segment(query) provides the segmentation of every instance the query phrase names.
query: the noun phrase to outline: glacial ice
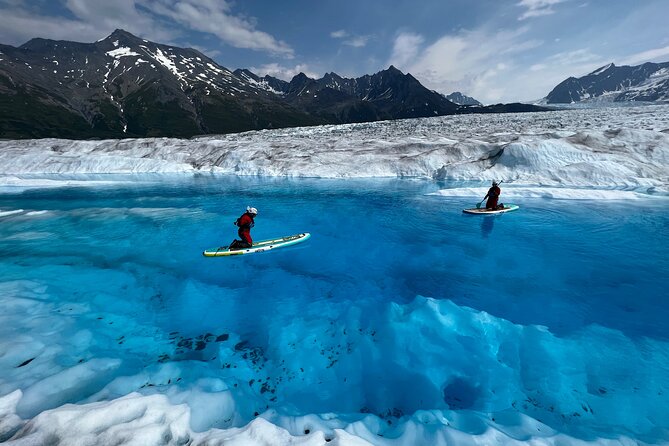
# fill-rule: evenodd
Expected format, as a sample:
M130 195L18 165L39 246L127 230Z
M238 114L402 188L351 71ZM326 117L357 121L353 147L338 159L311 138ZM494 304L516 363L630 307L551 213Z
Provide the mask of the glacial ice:
M263 398L247 389L245 382L259 365L237 358L238 369L227 377L217 368L194 359L151 365L135 376L126 373L120 360L90 356L106 351L107 332L82 330L78 318L90 318L91 329L98 318L113 319L120 330L151 335L151 325L138 327L135 320L123 319L120 308L105 308L98 298L86 305L66 303L56 308L46 300L48 289L27 280L0 284L4 304L0 333L24 326L25 334L13 340L2 335L0 367L9 373L0 380L0 440L9 445L65 444L94 445L156 445L163 444L224 445L233 444L272 445L449 445L453 444L626 445L641 444L637 438L662 436L669 395L659 396L658 390L669 387L669 377L661 372L663 358L654 340L632 340L613 330L592 326L567 337L557 337L541 326L522 326L443 300L418 297L411 303L382 306L368 328L360 329L360 315L353 312L333 326L327 317L318 325L306 319L287 330L280 326L269 327L272 349L281 353L288 376L315 359L314 349L331 348L318 342L349 343L352 351L337 358L342 364L336 369L313 363L310 383L284 382L284 392L295 402L303 400L302 414L311 399L329 400L332 407L339 406L340 413L292 416L269 409L255 417L251 414ZM365 388L380 406L368 408L371 413L353 413L352 409L371 399L359 394L329 394L326 386L315 386L316 382L347 382L350 389ZM233 361L239 339L206 342L220 347L221 362ZM373 415L382 406L408 408L408 413ZM58 352L66 349L71 357L82 356L80 364L63 364ZM609 433L614 426L626 426L630 436ZM383 384L358 382L383 373ZM269 358L264 366L272 370L281 368ZM92 395L86 400L73 405L77 395ZM633 401L635 410L627 412L620 407ZM404 352L403 356L386 357L383 352ZM160 343L161 339L153 339L137 349ZM523 413L506 409L510 401ZM23 389L6 392L18 382ZM402 391L411 382L411 393ZM30 367L30 376L21 370ZM550 426L561 425L560 431Z
M92 141L76 141L49 139L0 142L0 186L37 185L38 176L70 174L209 172L220 174L333 178L376 177L414 177L440 180L475 181L504 180L508 186L521 186L531 194L546 186L571 189L628 190L645 193L666 195L669 191L669 105L566 110L543 113L467 115L343 125L255 131L238 134L180 139L159 138Z

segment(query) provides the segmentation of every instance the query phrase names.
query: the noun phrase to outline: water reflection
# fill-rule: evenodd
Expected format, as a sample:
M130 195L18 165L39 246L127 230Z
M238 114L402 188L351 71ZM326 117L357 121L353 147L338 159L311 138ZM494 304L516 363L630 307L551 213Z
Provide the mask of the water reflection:
M483 237L484 238L488 238L488 237L491 233L493 230L495 217L493 216L484 216L481 225L481 233Z

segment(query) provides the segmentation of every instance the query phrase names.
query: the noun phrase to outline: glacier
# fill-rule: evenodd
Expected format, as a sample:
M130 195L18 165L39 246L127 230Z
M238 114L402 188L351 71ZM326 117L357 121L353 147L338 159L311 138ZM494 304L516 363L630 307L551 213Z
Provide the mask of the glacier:
M669 105L564 110L541 113L468 115L341 125L257 131L238 134L177 139L162 138L80 141L45 139L0 142L0 187L40 186L39 178L45 179L43 186L54 185L51 175L130 174L184 172L241 175L332 178L410 177L454 181L474 181L505 180L507 189L522 186L515 194L547 187L575 190L574 196L587 197L586 189L632 191L644 194L669 195ZM594 193L593 198L614 197L615 194ZM620 193L620 198L632 196Z

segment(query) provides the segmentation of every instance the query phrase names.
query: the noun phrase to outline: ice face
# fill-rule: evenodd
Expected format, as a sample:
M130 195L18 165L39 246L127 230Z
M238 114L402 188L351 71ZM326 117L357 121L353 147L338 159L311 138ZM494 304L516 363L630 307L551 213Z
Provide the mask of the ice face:
M92 141L42 140L0 142L0 185L18 184L17 176L29 174L66 174L174 172L210 172L239 175L339 178L368 177L414 177L453 181L477 181L504 180L508 186L546 186L575 189L631 189L642 193L669 194L669 106L656 106L569 110L541 113L490 115L469 115L345 125L248 132L239 134L196 138L190 140L158 139Z

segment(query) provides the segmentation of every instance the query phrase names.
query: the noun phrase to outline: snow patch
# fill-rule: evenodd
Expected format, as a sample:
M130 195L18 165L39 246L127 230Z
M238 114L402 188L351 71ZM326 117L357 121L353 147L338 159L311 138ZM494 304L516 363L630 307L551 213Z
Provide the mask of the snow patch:
M133 51L130 48L126 47L120 47L116 49L106 52L105 54L109 56L117 59L122 57L133 56L140 56L140 54Z
M611 63L610 63L606 65L595 71L589 74L595 76L600 74L604 72L610 68L615 64Z

